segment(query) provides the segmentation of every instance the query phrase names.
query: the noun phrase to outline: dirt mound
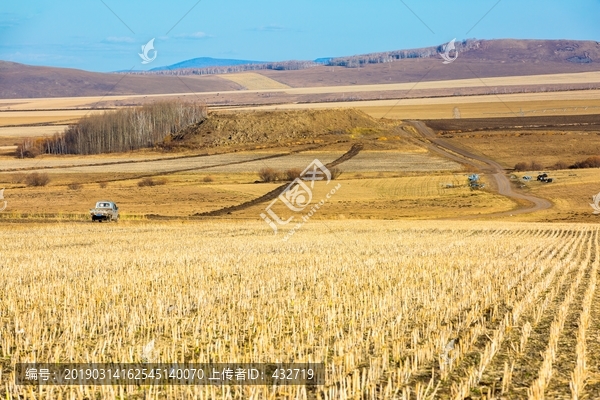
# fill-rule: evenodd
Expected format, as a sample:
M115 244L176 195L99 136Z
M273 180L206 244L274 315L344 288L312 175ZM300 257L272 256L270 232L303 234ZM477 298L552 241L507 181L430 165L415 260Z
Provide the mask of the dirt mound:
M321 139L326 136L337 136L355 134L376 133L383 129L377 121L361 111L350 109L340 109L336 110L262 111L238 112L213 112L202 123L189 127L184 130L165 139L165 146L198 148L203 147L216 147L245 144L287 144L299 141L306 142L307 139Z

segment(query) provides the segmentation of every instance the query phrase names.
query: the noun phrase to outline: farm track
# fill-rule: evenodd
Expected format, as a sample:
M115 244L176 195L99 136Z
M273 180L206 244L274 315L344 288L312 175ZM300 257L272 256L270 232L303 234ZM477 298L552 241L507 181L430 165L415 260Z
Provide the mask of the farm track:
M552 203L546 199L520 193L514 191L511 183L506 175L503 167L495 161L473 153L458 146L449 143L443 139L437 137L434 132L421 121L411 121L410 123L416 130L421 137L416 139L421 145L425 145L428 149L460 163L467 164L483 170L483 172L490 175L494 180L499 194L514 199L533 203L533 206L524 208L518 208L512 211L475 216L470 218L491 217L498 217L535 212L548 209L552 207ZM404 133L403 136L411 139L410 135ZM483 169L479 163L485 164Z
M248 208L276 198L291 184L287 182L282 185L259 197L243 203L241 204L224 208L207 212L194 214L193 217L220 216L228 214L236 211L240 211ZM354 157L359 154L363 147L363 144L354 144L347 152L337 159L325 165L326 168L330 169Z

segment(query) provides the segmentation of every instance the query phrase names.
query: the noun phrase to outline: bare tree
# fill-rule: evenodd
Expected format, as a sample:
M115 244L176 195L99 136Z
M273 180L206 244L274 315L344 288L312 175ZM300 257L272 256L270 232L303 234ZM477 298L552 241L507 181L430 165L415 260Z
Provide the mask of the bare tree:
M33 141L29 139L23 141L17 152L17 156L23 157L34 156L39 153L62 154L94 154L129 151L153 146L165 139L168 135L176 133L190 125L202 122L207 116L206 106L202 104L177 102L157 102L140 107L121 109L83 118L78 124L70 126L61 134L55 134L52 138Z

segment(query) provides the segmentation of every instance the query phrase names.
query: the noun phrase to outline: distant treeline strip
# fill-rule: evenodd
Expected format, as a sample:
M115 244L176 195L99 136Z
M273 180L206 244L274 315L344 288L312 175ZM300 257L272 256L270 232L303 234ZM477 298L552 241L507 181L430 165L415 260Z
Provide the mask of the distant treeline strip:
M84 117L75 125L69 126L63 133L59 133L50 138L24 140L17 150L17 157L34 157L39 154L80 154L84 155L131 151L143 148L152 147L163 140L167 135L176 133L187 126L199 123L207 118L207 107L202 104L170 101L153 103L139 107L122 109Z
M170 70L125 72L129 74L154 75L203 75L236 73L248 71L271 70L301 70L323 65L328 66L337 66L349 68L357 68L369 64L388 63L404 59L438 57L439 53L444 53L444 45L440 45L426 48L375 53L345 57L331 58L323 62L307 61L299 61L295 60L289 61L260 63L252 64L244 64L232 66L221 66L198 68L181 68ZM463 51L480 47L480 41L473 39L467 39L465 40L456 42L455 46L458 51Z
M204 75L221 74L236 73L248 71L271 70L300 70L310 68L316 66L323 65L322 63L318 63L311 61L287 61L283 62L277 62L254 64L246 64L231 66L219 66L199 68L180 68L171 70L145 71L125 72L128 74L149 75Z

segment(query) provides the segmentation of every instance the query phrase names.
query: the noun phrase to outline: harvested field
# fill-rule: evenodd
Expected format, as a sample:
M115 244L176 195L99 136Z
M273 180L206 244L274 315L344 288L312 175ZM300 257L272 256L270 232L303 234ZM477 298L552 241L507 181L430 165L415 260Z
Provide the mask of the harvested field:
M104 112L100 110L63 110L61 111L47 110L41 111L5 111L0 113L0 126L9 127L24 125L46 125L50 124L57 125L62 125L74 123L84 116L86 115Z
M407 93L416 90L422 90L424 97L444 96L447 100L423 99L413 99L413 103L407 103L402 105L417 105L459 103L500 102L496 96L501 96L503 101L595 100L599 99L598 90L583 90L593 88L600 83L600 72L584 72L584 73L502 77L496 78L445 80L425 82L382 83L369 85L349 84L339 86L283 88L275 88L271 86L282 84L264 76L252 73L236 75L223 75L223 78L241 76L252 87L254 77L257 87L262 85L263 89L241 90L237 89L197 93L189 92L141 95L112 95L91 97L16 99L0 100L0 110L9 114L16 111L34 110L38 112L56 110L100 107L120 107L140 104L144 102L158 99L165 100L176 98L186 100L209 99L226 107L228 104L239 105L236 96L244 97L242 104L252 103L249 94L262 95L276 94L280 93L298 97L307 102L321 103L322 95L331 94L341 103L359 101L364 94L381 94L386 92L397 93L397 98L405 98ZM477 88L488 88L487 96L460 96L468 93ZM549 104L547 108L561 109L561 104ZM387 100L388 103L371 104L372 107L383 106L396 100ZM11 117L11 121L20 122L18 114ZM214 77L219 80L235 85L232 81ZM446 94L448 90L454 90L454 96ZM9 117L1 115L0 122ZM542 92L551 89L563 91ZM575 87L581 90L566 91ZM411 118L427 118L425 115ZM587 104L590 108L598 104ZM313 100L305 97L315 96ZM334 104L329 107L341 107ZM300 101L297 99L286 102ZM253 75L259 75L260 79Z
M436 130L437 134L454 144L470 149L476 153L486 155L501 163L507 168L512 168L516 163L536 161L549 169L559 161L569 165L586 158L600 154L600 115L594 115L582 116L500 118L484 120L473 119L455 120L441 120L427 121L427 125Z
M461 118L480 118L513 117L536 115L580 115L597 114L600 110L600 91L586 91L499 95L456 96L448 97L413 99L401 97L397 100L337 101L322 103L290 104L252 107L257 110L287 110L310 109L339 108L354 108L362 111L375 118L414 119L452 119L456 118L455 108L459 110Z
M117 224L1 224L0 232L12 240L0 242L4 262L0 282L5 289L0 304L4 322L0 328L3 340L1 366L7 380L0 393L29 396L28 388L14 386L14 363L37 360L86 362L92 355L96 362L132 362L147 358L150 362L267 361L324 361L327 372L325 386L272 388L232 386L225 390L233 398L303 398L304 389L323 398L397 398L410 393L439 398L490 397L524 398L543 395L547 398L593 397L598 389L594 375L597 365L600 290L596 287L600 257L597 225L488 223L422 221L417 228L410 222L382 221L312 221L306 224L285 242L264 223L202 222L151 223L130 221ZM79 397L147 397L226 396L219 386L132 386L60 386L36 389L35 397ZM143 351L152 340L154 345L150 351Z
M411 172L418 172L457 171L462 169L461 165L443 158L431 155L427 153L417 154L413 153L384 151L380 152L372 151L364 151L344 164L343 169L348 172L400 172L404 171Z
M7 127L0 128L0 138L13 138L34 137L38 137L51 136L57 133L63 132L68 125L50 125L47 126Z
M204 169L221 165L236 163L244 163L256 159L280 156L284 156L288 153L245 153L233 153L208 156L189 157L172 159L164 155L164 161L157 157L158 160L146 161L142 158L135 162L123 164L117 162L128 161L122 157L108 158L96 158L96 163L101 164L110 160L116 163L109 165L98 165L76 166L79 163L94 164L94 161L90 162L84 158L76 158L70 164L74 166L60 166L69 163L68 158L51 158L36 160L6 160L0 161L0 167L7 169L13 168L17 165L33 168L40 167L45 164L53 167L44 171L52 174L71 173L91 174L95 173L104 174L113 174L123 172L134 174L157 174L190 169ZM25 165L24 161L29 161Z
M451 143L470 149L478 153L495 159L508 169L513 169L516 163L536 161L542 164L543 169L553 169L553 165L558 162L564 162L567 166L590 157L600 154L600 132L562 131L549 130L545 132L535 131L524 132L520 131L477 132L463 137L456 136L447 140Z
M495 131L503 129L510 129L514 131L532 130L545 131L551 128L560 128L579 131L600 131L600 114L589 114L591 115L569 116L526 116L480 119L471 119L463 118L459 119L427 120L426 125L442 134L447 133L461 135L477 131Z
M272 79L260 74L256 73L238 73L234 74L225 74L220 76L221 78L229 80L234 82L238 84L248 90L285 89L289 88L289 86Z

